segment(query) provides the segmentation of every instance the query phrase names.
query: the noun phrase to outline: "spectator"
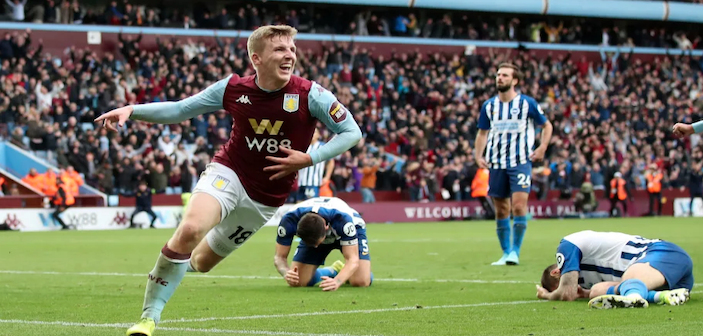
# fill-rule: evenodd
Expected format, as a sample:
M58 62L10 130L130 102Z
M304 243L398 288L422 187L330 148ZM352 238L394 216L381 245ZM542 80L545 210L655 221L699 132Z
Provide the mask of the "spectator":
M593 185L589 182L585 182L580 186L579 190L574 199L575 211L582 217L591 217L598 207L598 201L594 192Z
M47 183L45 179L44 175L39 174L35 168L30 168L28 175L25 176L22 181L38 191L43 192L45 191Z
M361 179L361 185L362 203L375 203L375 199L373 191L376 187L376 181L377 179L376 174L379 169L380 165L377 158L367 158L369 157L363 159L363 166L361 172L363 175Z
M154 224L158 216L153 212L152 207L152 194L150 190L148 190L146 181L141 181L135 195L136 197L136 207L130 218L130 228L137 228L134 222L134 219L137 214L142 212L146 212L152 219L150 224L150 228L155 228Z
M25 20L25 13L24 8L27 1L28 0L5 0L6 4L11 8L12 12L10 16L9 16L11 20L20 22Z

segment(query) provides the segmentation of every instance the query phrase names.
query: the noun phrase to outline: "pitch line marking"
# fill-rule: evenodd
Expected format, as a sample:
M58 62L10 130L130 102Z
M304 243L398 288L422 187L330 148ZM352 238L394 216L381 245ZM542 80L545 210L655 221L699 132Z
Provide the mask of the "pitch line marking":
M356 336L351 334L335 334L305 333L278 331L252 330L234 330L214 328L207 329L203 328L188 328L166 327L157 327L155 330L196 332L207 333L237 334L254 335L272 335L295 336L303 336L307 335L318 336ZM0 323L9 324L53 325L75 327L104 328L128 328L133 324L129 323L87 323L60 321L44 321L22 320L4 320L0 319Z
M428 279L406 278L375 278L374 281L389 282L425 282L448 283L466 283L489 284L534 284L538 281L504 280L491 280L469 279ZM67 272L45 271L29 271L7 270L0 270L0 274L17 274L40 275L66 275L89 276L114 276L137 277L145 277L147 274L129 273L88 272ZM247 276L225 275L216 275L193 273L187 273L186 277L217 279L240 279L273 280L284 280L279 276Z
M539 281L507 280L492 280L470 279L428 279L406 278L375 278L374 281L387 282L424 282L447 283L465 283L488 284L537 284ZM30 271L8 270L0 270L0 274L18 274L41 275L67 275L90 276L111 276L142 277L147 274L131 273L88 272L67 272L45 271ZM186 277L221 279L243 279L266 280L282 280L281 276L258 276L216 275L193 273L187 273ZM695 283L694 286L703 286L703 283Z
M417 306L412 306L393 308L387 308L360 310L334 311L329 311L283 314L258 315L223 317L213 317L192 319L165 320L160 322L161 324L168 323L187 323L212 321L231 320L267 319L274 318L302 317L311 316L331 315L350 314L366 314L387 312L404 311L432 309L470 308L475 307L497 306L510 305L516 305L549 302L540 300L531 300L527 301L491 302L482 303L432 306L423 306L420 308Z

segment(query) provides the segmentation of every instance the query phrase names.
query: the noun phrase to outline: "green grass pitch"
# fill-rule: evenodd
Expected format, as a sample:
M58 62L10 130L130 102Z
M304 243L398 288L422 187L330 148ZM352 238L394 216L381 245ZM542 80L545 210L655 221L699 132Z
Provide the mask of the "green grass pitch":
M326 293L317 288L288 288L273 267L275 228L266 227L208 275L188 274L164 311L156 336L203 335L566 335L700 335L702 329L701 308L702 290L694 289L691 301L680 307L651 306L641 310L589 310L586 302L545 302L535 299L535 286L543 269L554 260L556 246L563 236L584 229L616 231L669 240L678 244L690 253L695 263L703 257L703 224L700 219L656 218L594 220L536 220L530 221L519 267L489 265L500 257L494 222L457 222L375 225L368 226L373 271L376 279L370 289L343 287L336 292ZM122 335L140 315L147 274L152 268L159 250L172 234L172 230L126 230L122 231L83 231L34 233L0 232L0 335ZM327 260L328 265L342 256L334 251ZM695 277L703 279L702 268L695 266Z

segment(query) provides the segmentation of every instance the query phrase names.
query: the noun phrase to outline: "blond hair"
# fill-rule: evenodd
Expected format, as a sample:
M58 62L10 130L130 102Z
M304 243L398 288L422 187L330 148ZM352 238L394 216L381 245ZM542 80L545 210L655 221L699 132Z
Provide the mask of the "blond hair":
M273 39L275 37L287 37L294 38L298 32L297 29L287 25L268 25L257 28L249 37L247 43L248 54L251 61L252 55L255 53L260 53L265 45L265 41Z

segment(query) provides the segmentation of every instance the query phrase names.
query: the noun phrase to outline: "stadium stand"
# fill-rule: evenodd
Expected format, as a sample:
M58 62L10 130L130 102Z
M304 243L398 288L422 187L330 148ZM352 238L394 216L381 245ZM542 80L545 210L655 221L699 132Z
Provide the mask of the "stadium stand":
M562 52L539 58L531 50L488 50L484 53L395 53L384 57L352 43L325 43L321 52L301 48L296 72L332 90L355 116L365 134L362 143L338 159L333 178L335 192L359 192L365 158L381 157L375 190L405 192L410 200L436 200L445 188L452 200L470 199L469 187L476 169L471 153L480 103L495 93L492 76L498 63L512 60L524 69L527 78L520 88L540 101L554 123L556 132L544 166L535 168L537 190L554 189L567 196L588 180L601 190L621 166L633 190L645 188L645 170L652 162L664 171L664 189L687 186L693 149L700 146L699 138L682 142L672 140L664 128L676 121L699 119L703 100L701 92L703 61L692 54L637 57L627 45L666 47L703 48L695 31L682 36L658 29L631 35L613 29L605 37L574 34L582 25L555 28L545 24L508 21L520 25L515 35L485 21L464 33L454 35L469 17L437 23L427 18L415 27L420 36L531 40L572 43L587 42L622 45L615 53L602 51L596 59ZM3 136L13 145L29 151L53 165L80 173L86 184L108 194L132 195L139 180L146 179L154 193L177 194L189 192L217 148L227 139L232 120L222 111L166 127L132 122L125 131L113 137L92 124L93 117L120 105L180 99L191 95L228 73L251 74L243 39L215 37L215 44L199 38L157 38L158 48L150 51L140 47L141 34L120 34L115 54L73 47L67 48L64 55L47 55L29 30L5 35L0 44L3 87L0 97ZM302 10L273 11L278 5L244 6L216 17L204 12L184 17L196 27L247 29L266 23L290 23L308 31L328 31L327 21L317 21ZM41 21L52 22L139 25L181 25L178 14L151 9L138 6L112 3L102 13L80 10L82 20L62 21L46 3ZM394 17L388 13L376 15L365 12L354 15L349 28L362 21L371 35L392 32ZM41 191L52 188L29 183Z

